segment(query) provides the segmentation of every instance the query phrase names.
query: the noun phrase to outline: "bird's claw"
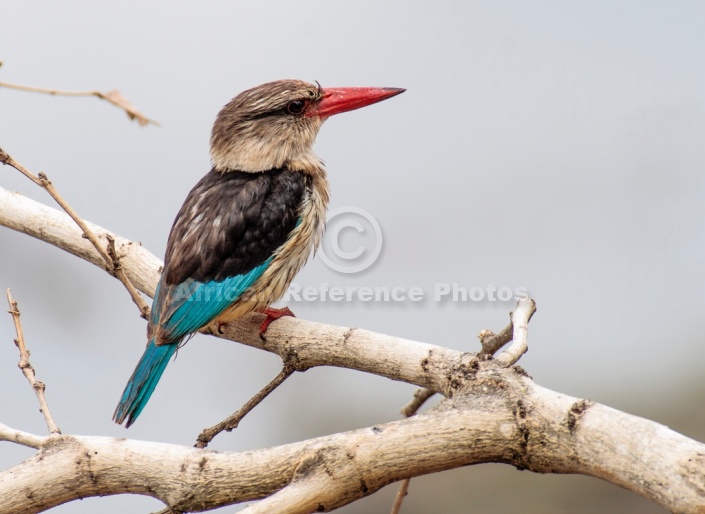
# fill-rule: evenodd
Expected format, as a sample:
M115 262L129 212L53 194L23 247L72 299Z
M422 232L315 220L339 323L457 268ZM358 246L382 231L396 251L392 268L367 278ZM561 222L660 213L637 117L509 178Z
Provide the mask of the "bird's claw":
M280 309L276 308L268 307L261 312L267 316L260 326L259 335L260 339L266 342L266 338L265 334L270 324L280 318L286 316L296 317L292 311L287 307L282 308Z

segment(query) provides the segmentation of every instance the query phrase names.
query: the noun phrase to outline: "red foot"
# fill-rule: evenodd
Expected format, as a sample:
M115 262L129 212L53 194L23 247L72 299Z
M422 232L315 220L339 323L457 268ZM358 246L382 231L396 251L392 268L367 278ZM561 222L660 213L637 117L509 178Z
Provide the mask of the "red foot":
M267 316L260 326L259 335L261 339L265 339L264 335L268 328L271 323L276 320L282 317L287 316L295 317L294 313L287 307L281 308L281 309L269 307L261 311L263 313Z

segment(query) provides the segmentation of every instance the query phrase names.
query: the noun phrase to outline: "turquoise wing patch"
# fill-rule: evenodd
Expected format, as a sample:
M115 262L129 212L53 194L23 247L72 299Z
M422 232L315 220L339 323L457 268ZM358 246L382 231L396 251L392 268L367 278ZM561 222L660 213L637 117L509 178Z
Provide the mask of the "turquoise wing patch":
M160 326L166 339L170 341L176 341L206 325L221 314L243 294L264 272L271 261L271 258L247 273L227 278L221 281L202 282L190 280L178 285L168 286L162 291L164 284L160 283L155 295L154 304L158 309L153 309L151 322L155 326Z

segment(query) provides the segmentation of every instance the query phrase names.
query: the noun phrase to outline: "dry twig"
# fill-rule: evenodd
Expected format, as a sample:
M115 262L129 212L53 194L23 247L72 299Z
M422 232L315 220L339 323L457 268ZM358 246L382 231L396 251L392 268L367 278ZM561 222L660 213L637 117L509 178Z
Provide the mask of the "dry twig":
M61 196L46 175L41 172L36 176L22 165L0 147L0 163L13 167L37 185L46 190L49 194L74 221L104 260L109 271L122 282L140 311L140 315L146 319L149 313L149 307L142 298L123 270L115 250L114 239L108 237L108 249L103 248L98 238L83 220Z
M223 431L229 432L238 427L240 421L271 393L296 371L295 367L285 362L284 366L280 373L269 383L237 411L227 418L214 426L205 429L200 433L194 446L197 448L206 448L212 439Z
M121 281L128 291L133 301L137 306L140 311L141 318L148 319L150 312L150 308L144 301L135 287L129 279L124 271L115 247L115 240L113 236L109 234L104 234L108 242L107 253L110 258L114 275Z
M429 398L436 393L426 388L419 388L415 393L411 401L405 406L401 409L401 413L406 417L410 417L416 414L418 410Z
M36 380L36 376L35 371L29 360L30 354L26 347L24 339L22 327L20 321L20 313L17 302L12 297L10 289L7 289L6 294L10 310L9 312L12 316L17 336L14 341L20 353L20 361L18 365L34 390L39 403L40 411L44 416L50 435L61 434L59 427L54 422L45 398L45 385L43 382Z
M426 388L419 388L415 393L411 401L401 409L401 413L407 418L415 415L419 408L431 397L436 393ZM404 499L408 493L410 478L404 478L401 482L392 507L391 514L399 514Z
M158 122L147 117L141 113L116 89L104 93L96 90L82 91L65 91L10 83L4 82L0 82L0 87L17 90L31 92L47 94L57 96L84 97L89 96L93 96L106 101L123 110L131 120L135 120L142 126L151 124L158 126Z
M402 504L404 499L408 493L409 484L411 479L407 478L401 481L400 485L398 490L392 507L391 514L400 514Z
M480 357L493 355L506 344L512 341L513 331L513 325L511 321L511 313L510 316L510 323L497 334L496 334L490 330L484 330L478 335L482 348L478 355Z
M533 299L525 297L518 301L517 307L510 315L513 328L512 343L509 348L502 352L496 359L500 364L507 367L515 364L528 349L528 324L531 318L536 311L536 305Z

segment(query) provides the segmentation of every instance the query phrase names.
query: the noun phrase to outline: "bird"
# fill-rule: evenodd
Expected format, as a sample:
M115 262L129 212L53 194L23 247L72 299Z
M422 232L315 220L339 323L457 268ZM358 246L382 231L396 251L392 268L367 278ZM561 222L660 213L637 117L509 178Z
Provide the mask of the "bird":
M313 151L313 144L321 126L328 117L388 99L405 91L401 88L353 87L329 88L299 80L278 80L249 89L236 96L219 111L213 126L210 139L211 170L191 189L177 215L169 235L162 273L155 292L148 322L146 348L124 390L113 416L115 422L129 428L141 414L172 356L197 331L215 322L222 324L256 311L267 314L259 329L262 337L270 323L284 315L293 315L288 308L276 309L269 306L284 295L292 280L319 245L324 230L329 193L326 168Z

